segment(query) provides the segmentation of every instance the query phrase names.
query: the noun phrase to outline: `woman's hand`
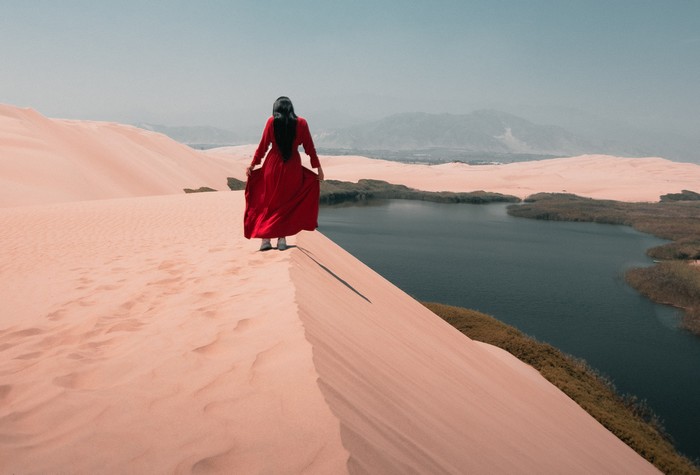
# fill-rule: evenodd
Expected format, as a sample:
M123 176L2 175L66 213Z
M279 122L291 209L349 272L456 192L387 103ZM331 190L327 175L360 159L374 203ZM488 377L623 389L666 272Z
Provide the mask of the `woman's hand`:
M250 177L253 169L253 167L252 165L246 168L246 176L249 177Z
M324 180L324 173L321 167L319 167L317 173L319 182Z

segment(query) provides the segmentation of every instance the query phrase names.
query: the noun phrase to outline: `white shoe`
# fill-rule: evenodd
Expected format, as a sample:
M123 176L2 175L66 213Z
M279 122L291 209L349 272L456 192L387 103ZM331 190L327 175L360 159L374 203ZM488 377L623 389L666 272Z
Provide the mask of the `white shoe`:
M286 250L287 248L286 238L282 237L278 239L277 244L277 249L281 251Z
M262 239L262 242L260 247L260 251L266 251L272 249L272 247L270 239Z

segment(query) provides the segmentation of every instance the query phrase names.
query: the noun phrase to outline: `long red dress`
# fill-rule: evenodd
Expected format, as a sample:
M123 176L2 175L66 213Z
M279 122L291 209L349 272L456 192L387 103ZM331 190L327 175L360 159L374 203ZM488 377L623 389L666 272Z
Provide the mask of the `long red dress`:
M297 117L296 135L293 143L291 156L285 163L275 139L273 118L269 117L259 145L255 153L251 166L258 165L271 145L261 169L253 170L247 181L245 193L246 207L244 218L244 234L246 238L275 238L293 235L303 230L314 231L317 227L320 187L317 174L302 165L298 147L302 145L311 162L312 167L319 168L320 164L306 120L301 117Z

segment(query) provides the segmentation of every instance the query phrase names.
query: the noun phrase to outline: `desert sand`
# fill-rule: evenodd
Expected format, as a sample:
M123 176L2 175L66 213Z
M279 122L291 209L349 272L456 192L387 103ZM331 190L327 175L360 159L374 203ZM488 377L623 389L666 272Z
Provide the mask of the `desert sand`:
M161 136L118 124L54 121L32 112L4 106L5 123L23 122L22 131L0 129L0 146L5 186L0 214L0 302L0 473L636 473L659 473L532 368L498 348L471 341L317 231L292 237L288 251L257 252L258 243L242 238L243 192L183 194L181 186L197 187L223 169L233 176L243 171L245 156L219 156L191 151ZM102 180L116 196L105 197L103 190L71 190L79 182L64 168L79 164L82 181ZM131 189L134 169L142 173L139 187ZM59 143L71 144L63 151L52 147ZM163 168L178 177L165 180ZM22 186L22 177L32 178L31 186ZM119 153L138 143L131 153ZM129 172L112 174L112 167Z
M0 104L0 207L175 193L182 192L183 188L207 186L217 189L226 189L226 175L229 171L229 163L213 156L199 153L162 135L127 125L103 122L49 119L35 111Z
M570 157L495 165L470 165L463 163L449 163L437 165L410 164L352 156L320 156L326 178L353 182L365 178L378 179L427 191L446 191L465 192L481 190L513 195L523 199L537 192L565 192L598 199L608 199L632 202L657 202L662 194L679 192L684 189L700 191L700 166L692 163L679 163L656 157L628 158L600 155L585 155L576 157ZM236 162L241 170L249 163L255 150L255 146L224 147L209 151L209 155L228 158ZM234 177L244 180L244 173L238 172Z

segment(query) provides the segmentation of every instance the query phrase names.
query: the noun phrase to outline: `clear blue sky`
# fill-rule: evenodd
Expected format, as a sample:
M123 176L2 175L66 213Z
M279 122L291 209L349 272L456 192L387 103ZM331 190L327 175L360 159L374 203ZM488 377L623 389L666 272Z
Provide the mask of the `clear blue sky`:
M130 122L147 121L171 125L233 126L268 115L275 97L289 94L299 112L313 120L313 114L333 111L370 117L408 111L465 113L479 107L506 108L514 106L569 107L636 124L677 129L687 135L700 136L700 0L512 0L400 1L378 0L214 1L0 0L0 102L37 109L48 116Z

